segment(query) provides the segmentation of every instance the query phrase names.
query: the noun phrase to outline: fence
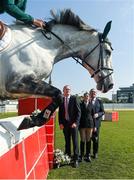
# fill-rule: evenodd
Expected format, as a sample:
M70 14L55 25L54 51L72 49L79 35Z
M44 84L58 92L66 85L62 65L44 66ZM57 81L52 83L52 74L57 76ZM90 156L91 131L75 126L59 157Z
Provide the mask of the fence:
M18 111L18 107L17 104L1 104L0 107L0 113L11 112L17 112Z
M104 103L104 106L105 110L113 110L111 111L116 110L134 110L134 103L121 103L123 104L119 103ZM11 112L17 112L18 110L18 104L1 104L0 107L0 113ZM36 106L37 102L35 102L35 108L36 110ZM33 101L32 98L31 101ZM30 108L29 106L28 110ZM41 105L42 107L42 102Z
M25 130L19 131L16 130L19 125L22 121L26 115L22 115L23 113L28 114L34 111L35 107L41 109L51 102L51 99L37 98L30 98L26 99L21 99L19 102L19 116L10 118L1 119L0 124L0 179L46 179L49 171L53 166L54 141L54 121L55 117L52 116L50 121L45 125L41 127L36 127Z
M134 103L123 103L125 104L118 103L114 103L108 104L104 103L104 106L105 110L134 110Z

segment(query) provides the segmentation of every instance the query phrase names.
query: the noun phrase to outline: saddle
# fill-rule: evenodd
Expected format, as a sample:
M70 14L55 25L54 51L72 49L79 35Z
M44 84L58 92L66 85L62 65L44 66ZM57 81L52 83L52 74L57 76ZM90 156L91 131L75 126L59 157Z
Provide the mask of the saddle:
M0 41L2 39L5 34L7 30L7 26L1 21L0 22Z
M7 47L9 47L12 37L11 36L11 32L10 28L1 21L0 22L0 53L3 51L7 49Z

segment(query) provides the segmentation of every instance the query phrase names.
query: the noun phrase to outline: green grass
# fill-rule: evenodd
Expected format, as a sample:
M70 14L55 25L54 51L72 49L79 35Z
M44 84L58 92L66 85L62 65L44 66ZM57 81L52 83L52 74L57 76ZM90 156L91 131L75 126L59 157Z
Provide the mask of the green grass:
M102 122L101 132L100 133L100 145L99 158L96 160L92 160L92 163L90 163L84 162L80 163L79 167L75 169L70 166L63 166L58 169L54 169L49 172L48 179L134 179L134 124L134 111L120 111L119 114L119 121L117 122ZM55 143L55 149L58 148L63 150L64 152L64 139L62 131L59 128L58 123L56 120ZM0 119L17 115L17 113L0 113Z
M119 114L119 121L117 122L102 122L101 130L100 135L100 143L99 156L97 160L92 160L92 163L83 162L81 163L80 164L78 168L74 168L70 166L63 166L58 169L54 169L49 172L48 179L134 179L134 111L120 111ZM60 130L59 129L57 121L56 120L56 125L55 148L58 148L64 150L64 139L62 131Z
M19 114L16 112L9 112L7 113L0 113L0 119L10 117L17 116Z

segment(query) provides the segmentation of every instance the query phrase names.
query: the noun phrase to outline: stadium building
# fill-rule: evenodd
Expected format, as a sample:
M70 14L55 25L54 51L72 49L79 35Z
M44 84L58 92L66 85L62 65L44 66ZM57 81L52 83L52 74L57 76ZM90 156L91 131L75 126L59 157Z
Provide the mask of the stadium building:
M117 102L120 103L134 103L134 84L131 85L133 86L128 87L124 87L118 89L120 90L117 90Z

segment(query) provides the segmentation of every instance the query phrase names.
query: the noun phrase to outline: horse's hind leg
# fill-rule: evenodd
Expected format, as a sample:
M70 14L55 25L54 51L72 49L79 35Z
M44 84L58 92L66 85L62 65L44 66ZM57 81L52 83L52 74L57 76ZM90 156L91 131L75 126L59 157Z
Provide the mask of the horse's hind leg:
M10 84L8 87L8 91L12 93L24 93L38 95L48 96L52 98L52 103L51 103L36 116L30 116L30 119L29 117L24 119L22 123L20 125L18 129L19 130L29 128L35 126L40 126L46 123L50 118L50 117L56 109L62 102L62 95L60 90L55 87L54 87L43 81L35 81L35 79L31 77L26 77L22 79L20 80L22 81L15 81L11 83Z

